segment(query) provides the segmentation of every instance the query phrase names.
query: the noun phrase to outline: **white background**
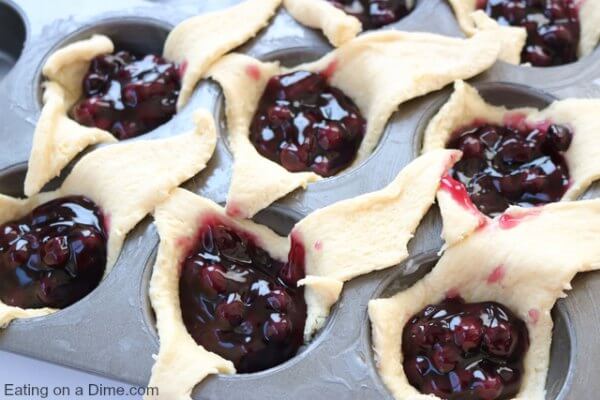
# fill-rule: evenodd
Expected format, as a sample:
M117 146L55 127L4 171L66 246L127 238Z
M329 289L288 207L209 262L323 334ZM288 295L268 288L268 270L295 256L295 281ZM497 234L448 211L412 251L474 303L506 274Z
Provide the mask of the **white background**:
M93 375L37 360L5 352L0 352L0 400L37 400L43 398L38 396L5 396L5 384L12 384L16 386L22 386L27 384L33 386L48 387L50 392L46 398L50 400L109 400L116 399L139 400L142 396L87 396L75 396L74 391L77 386L83 386L86 392L89 384L95 384L113 387L120 386L124 388L126 393L129 393L130 385ZM71 388L71 396L52 396L52 388L66 386Z

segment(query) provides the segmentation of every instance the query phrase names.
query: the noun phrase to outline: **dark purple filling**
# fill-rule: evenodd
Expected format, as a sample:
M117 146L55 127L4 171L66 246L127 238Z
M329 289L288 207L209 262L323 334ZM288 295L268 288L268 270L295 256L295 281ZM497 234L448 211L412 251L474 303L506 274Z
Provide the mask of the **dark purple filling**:
M304 277L304 251L302 246L293 243L289 262L285 263L275 260L265 251L256 245L253 237L247 233L230 228L215 218L206 222L199 233L198 240L184 261L179 285L182 316L188 331L199 345L233 362L238 372L247 373L264 370L275 366L293 357L303 343L303 333L306 316L306 308L303 289L297 287L297 281Z
M400 20L411 12L413 7L413 2L409 0L327 0L334 5L360 20L363 26L363 30L376 29Z
M519 390L523 373L523 360L529 346L529 338L526 324L504 306L495 302L465 303L461 298L445 299L439 304L428 306L411 318L403 330L402 347L404 358L403 367L411 385L426 394L433 394L443 399L462 400L497 400L513 398Z
M88 198L77 196L71 196L57 199L41 205L23 218L0 225L0 298L5 304L25 308L64 308L78 301L97 287L105 271L107 252L107 235L101 210Z
M572 138L572 132L566 126L555 124L544 127L521 129L515 127L484 124L461 129L455 133L448 147L463 150L463 158L452 168L452 176L466 187L472 201L483 214L494 216L500 214L511 205L517 205L523 207L531 207L561 200L569 185L569 174L567 165L562 153L569 148Z
M527 30L527 40L520 59L525 63L530 63L535 66L553 66L571 63L577 60L577 53L580 37L580 30L579 13L575 0L478 0L478 6L502 25L507 25L523 27Z
M180 76L177 65L155 55L137 56L125 51L121 51L115 54L98 56L93 59L83 82L83 98L71 110L72 117L82 125L99 128L109 131L120 140L131 138L148 132L170 120L176 112L176 104L180 88Z
M325 177L334 175L349 166L354 159L365 133L366 122L355 104L344 93L328 84L325 76L304 71L300 71L278 76L270 79L262 96L250 128L250 139L260 154L292 172L311 171Z

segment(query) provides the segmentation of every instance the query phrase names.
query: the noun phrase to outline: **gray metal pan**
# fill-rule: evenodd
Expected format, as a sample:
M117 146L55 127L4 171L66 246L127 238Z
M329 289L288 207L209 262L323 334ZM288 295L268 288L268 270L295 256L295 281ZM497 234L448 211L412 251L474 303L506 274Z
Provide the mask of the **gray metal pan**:
M176 0L166 1L110 0L51 1L20 0L18 4L0 0L0 110L3 122L0 127L0 194L21 195L33 132L41 107L41 68L48 55L65 44L94 33L108 34L120 48L160 53L169 30L185 18L240 2L240 0ZM158 240L156 231L147 217L129 234L114 270L91 294L68 308L46 317L15 321L0 333L0 348L140 385L147 385L158 341L147 291ZM352 399L391 398L379 378L373 362L366 305L371 298L388 295L413 283L433 265L435 251L441 247L439 211L432 207L410 244L411 258L397 267L358 278L347 284L324 329L296 357L272 369L254 374L209 377L194 390L195 399L273 399L277 398ZM295 222L317 208L385 187L401 169L418 156L424 127L450 94L448 89L403 104L390 120L373 155L352 170L314 184L305 191L296 191L259 214L255 219L286 235ZM554 311L555 325L551 366L548 379L548 399L592 399L600 388L594 373L600 357L600 339L591 333L600 328L600 318L593 310L599 299L600 272L579 275L568 298L559 302ZM555 98L600 96L600 50L576 63L562 67L542 69L508 65L501 62L474 80L487 101L512 107L525 106L543 107ZM183 185L188 189L222 203L229 185L232 156L227 146L223 97L217 84L202 81L188 105L168 123L141 137L145 139L176 135L192 127L191 113L200 106L211 110L219 124L220 136L216 151L206 170ZM316 59L332 48L318 32L301 26L282 10L259 36L238 50L265 60L277 59L288 66ZM455 36L462 35L448 5L442 0L419 0L412 14L386 29L426 31ZM48 189L60 184L60 178L48 184ZM595 189L585 196L595 196Z

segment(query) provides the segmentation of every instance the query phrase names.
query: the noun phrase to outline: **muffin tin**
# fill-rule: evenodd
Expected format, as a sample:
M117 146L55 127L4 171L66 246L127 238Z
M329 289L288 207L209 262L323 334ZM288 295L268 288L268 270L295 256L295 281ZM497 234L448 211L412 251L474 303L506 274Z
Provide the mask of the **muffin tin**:
M41 68L49 54L68 43L100 32L109 36L119 48L160 53L169 30L185 18L238 3L242 0L171 0L167 1L117 0L54 0L51 5L33 0L19 0L19 4L0 0L0 109L4 113L0 133L0 193L16 196L21 194L35 124L41 109ZM144 386L148 383L158 341L147 289L159 239L150 217L145 219L130 233L113 270L92 293L74 305L49 316L15 321L0 333L0 348ZM194 390L194 398L211 399L321 399L392 398L378 376L373 357L366 305L371 298L391 295L415 282L431 268L442 243L440 214L434 206L424 219L409 247L412 256L399 266L358 278L347 283L324 328L298 355L282 365L259 373L209 377ZM447 99L451 88L407 102L391 118L373 154L360 165L337 176L311 184L306 191L296 191L257 215L255 220L269 226L279 233L287 235L294 223L315 209L385 187L418 154L425 125ZM558 302L553 313L555 323L550 370L547 378L548 399L593 399L600 388L596 375L596 364L600 358L600 338L593 333L600 327L600 315L593 310L600 300L600 273L579 274L567 299ZM555 98L600 96L600 49L572 65L545 69L514 66L501 62L472 81L488 102L514 107L523 106L543 107ZM189 104L172 121L132 141L172 136L193 128L192 112L201 106L213 112L217 121L220 135L216 151L207 168L183 187L224 204L229 183L232 155L226 143L226 126L223 97L217 84L205 80L199 85ZM264 60L279 60L286 66L317 59L332 49L319 32L298 25L284 10L280 10L267 29L238 50ZM434 32L451 36L463 36L446 1L440 0L418 0L412 14L385 29ZM61 176L46 187L50 189L61 181ZM585 197L595 197L595 189L589 190Z

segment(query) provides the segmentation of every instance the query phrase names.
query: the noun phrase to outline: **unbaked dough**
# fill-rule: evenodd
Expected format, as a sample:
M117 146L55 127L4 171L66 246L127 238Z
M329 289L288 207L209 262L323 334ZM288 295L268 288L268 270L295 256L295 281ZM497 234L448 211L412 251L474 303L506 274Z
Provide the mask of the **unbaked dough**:
M523 382L516 399L529 400L544 400L546 375L548 370L553 323L550 312L558 298L565 296L564 291L570 289L570 282L576 272L600 268L600 249L597 245L597 239L600 234L600 200L554 203L535 210L513 207L508 210L505 218L511 218L511 222L496 220L446 251L432 271L416 284L390 298L371 300L368 307L377 366L382 380L396 399L433 400L437 396L421 394L409 384L402 367L402 331L408 320L427 305L441 302L447 293L458 294L468 302L496 301L508 307L527 324L530 340L530 347L525 357Z
M573 131L573 139L570 147L564 156L568 166L571 179L571 185L561 200L576 200L596 180L600 178L600 137L597 133L600 129L600 99L571 99L556 101L542 111L532 108L508 109L504 107L493 106L485 102L476 89L461 81L456 81L454 88L454 92L448 101L432 119L426 129L423 142L423 152L444 148L451 139L452 133L478 119L497 124L503 124L505 120L518 119L522 116L525 123L536 125L549 121L569 126ZM491 221L488 217L480 213L474 208L466 208L456 202L450 193L442 189L438 193L438 200L444 222L443 238L448 246L467 236L483 224Z
M479 10L470 15L476 30L488 30L496 32L497 39L501 45L499 59L511 64L519 64L520 62L522 49L525 45L527 37L527 33L524 28L508 26L501 26L494 20L487 16L485 12Z
M42 84L44 89L42 111L35 129L32 146L25 183L24 191L27 196L32 196L40 192L45 184L55 177L59 175L62 170L74 157L88 146L99 143L117 142L116 138L107 131L96 128L83 126L68 117L68 112L82 94L82 81L88 69L90 61L96 56L113 52L114 48L109 38L101 35L94 35L89 39L76 42L58 50L49 57L43 68L43 74L48 80Z
M579 0L579 15L581 28L580 37L580 41L578 49L578 53L579 57L582 57L592 53L600 41L600 3L596 0Z
M526 30L520 27L500 26L496 21L491 18L482 10L476 10L476 4L477 0L448 0L453 9L459 24L464 33L469 36L480 30L496 30L499 39L502 43L502 60L513 64L520 64L520 54L525 44L526 38ZM583 57L592 53L600 39L600 2L593 0L578 1L579 5L579 15L581 31L580 36L580 40L577 51L579 57Z
M95 35L88 39L75 42L58 50L49 57L43 68L43 76L48 79L44 84L43 107L35 131L25 184L25 194L30 197L40 192L45 184L58 175L76 155L89 146L100 143L116 142L117 140L110 132L93 127L86 127L68 117L68 112L82 95L82 82L92 59L98 55L109 54L114 51L114 45L108 37L101 35ZM224 10L205 14L185 20L172 30L165 43L164 55L167 59L181 64L183 73L181 89L177 105L179 110L188 101L197 83L210 65L226 53L246 42L265 26L280 4L282 0L248 0L238 5Z
M266 26L269 20L275 13L282 0L248 0L227 9L204 14L190 18L177 25L170 33L165 43L164 56L168 59L181 64L183 73L181 89L177 105L178 109L182 108L190 98L196 85L211 64L230 51L246 42L257 34L259 30Z
M355 17L346 13L328 1L322 0L284 0L283 2L286 9L292 17L305 26L322 30L325 36L333 46L338 47L357 36L362 30L362 23Z
M160 338L160 348L153 367L149 386L159 388L159 395L145 397L149 399L189 399L194 386L210 374L222 373L231 374L236 372L233 363L214 353L208 351L196 343L187 330L182 319L179 297L180 266L194 242L204 216L218 216L230 226L236 229L251 233L258 241L257 245L267 251L272 258L286 262L290 246L287 238L279 236L267 228L249 221L228 217L223 208L209 200L182 189L176 189L166 201L157 207L154 213L155 222L161 240L149 287L149 296L156 315L158 333Z
M440 178L461 155L457 150L437 150L421 157L405 168L389 186L379 191L341 202L313 213L298 223L287 238L279 236L267 228L251 221L229 216L223 208L209 200L177 188L168 199L156 208L154 216L161 240L150 284L149 295L157 320L157 327L160 338L160 346L149 385L159 387L160 399L187 399L195 385L210 374L221 373L234 374L235 369L232 363L198 345L189 334L182 320L178 293L181 264L194 240L205 216L217 215L232 227L251 233L258 240L257 244L268 252L271 257L283 262L287 261L292 239L301 241L305 249L305 265L307 277L298 283L305 286L305 297L308 309L305 336L306 341L310 340L312 333L321 327L329 312L329 308L337 301L344 281L363 274L397 264L408 256L406 246L421 219L433 202ZM345 230L338 230L341 222L345 224Z
M100 206L108 222L108 250L105 276L110 272L117 259L125 237L129 231L161 202L165 200L172 190L201 171L212 155L216 144L216 129L212 115L205 111L195 113L196 129L172 138L158 140L121 143L104 147L87 154L75 165L72 171L57 191L41 193L26 199L17 199L0 194L0 223L17 219L27 214L37 206L57 198L73 195L84 195ZM14 318L27 318L48 314L56 310L48 309L24 309L8 306L0 302L0 326L5 326Z
M220 83L226 99L226 113L229 144L234 156L233 170L226 209L228 214L249 218L279 198L299 187L305 188L308 183L320 179L319 175L309 172L291 173L278 164L260 155L249 140L249 127L260 98L269 79L273 76L281 73L281 69L277 63L263 63L251 57L239 54L232 54L222 58L208 71L208 75Z
M491 18L482 10L476 10L476 0L448 0L453 8L460 27L467 36L470 36L481 30L486 30L495 31L498 40L501 44L500 60L513 64L520 64L521 53L526 41L527 33L525 29L520 27L504 26L499 25L495 20Z
M307 320L305 327L305 340L309 339L324 323L332 306L338 299L344 282L361 275L395 265L409 256L407 245L423 217L433 203L442 176L460 158L461 152L456 150L438 150L419 157L402 170L392 183L382 190L339 202L314 212L299 222L292 231L292 237L304 244L306 278L298 283L306 286Z
M304 188L321 177L311 172L292 173L276 163L261 156L249 140L249 128L260 98L269 79L275 75L297 70L327 73L333 86L338 87L355 102L367 120L366 132L353 165L358 165L369 156L377 144L389 118L401 103L444 87L458 77L462 79L474 76L490 67L497 59L499 46L494 33L489 31L479 32L469 39L460 39L425 33L412 33L396 31L382 31L365 34L354 39L315 62L298 66L290 70L281 67L275 62L265 63L245 55L233 54L224 57L212 66L207 75L220 83L225 96L229 140L234 157L233 174L228 196L227 212L233 215L250 217L279 198L300 187Z

